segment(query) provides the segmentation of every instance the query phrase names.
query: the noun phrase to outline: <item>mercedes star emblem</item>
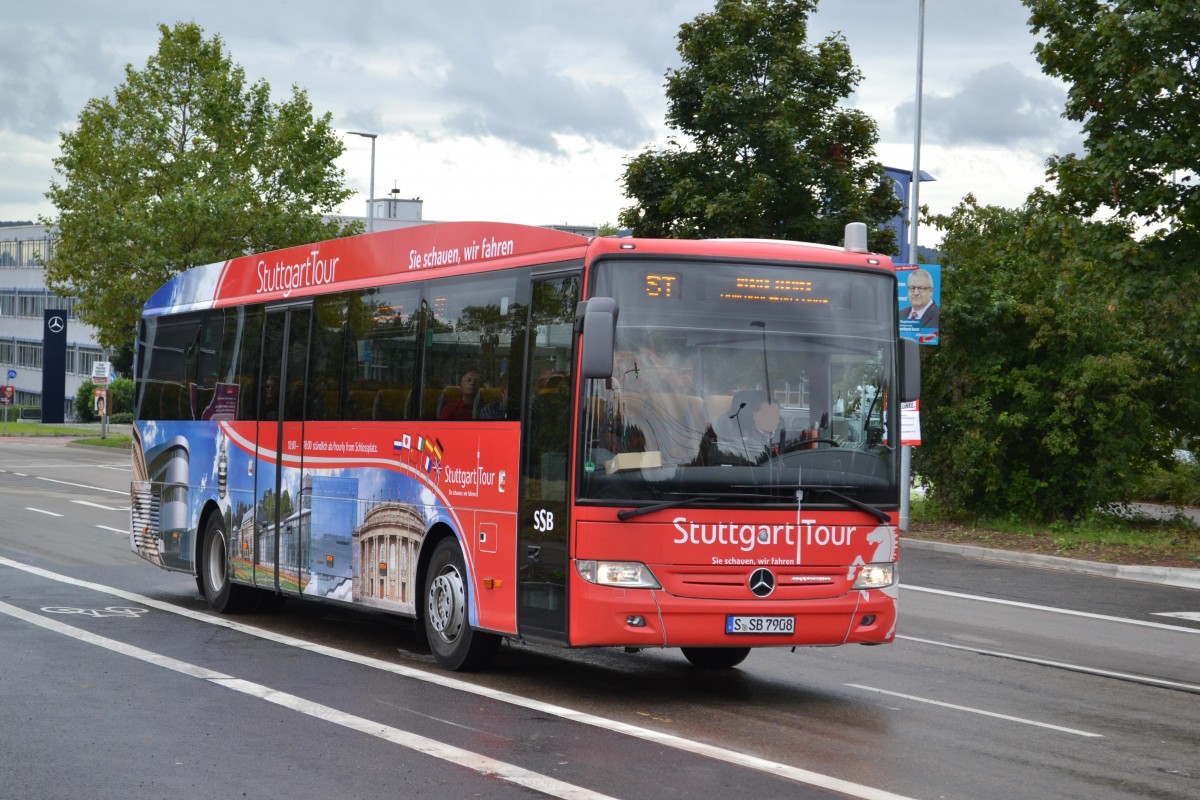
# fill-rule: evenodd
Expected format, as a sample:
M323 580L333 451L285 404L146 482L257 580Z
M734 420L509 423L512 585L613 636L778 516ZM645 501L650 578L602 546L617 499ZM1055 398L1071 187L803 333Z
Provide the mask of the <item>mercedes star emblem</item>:
M58 333L64 330L65 323L62 317L54 316L49 319L48 326L51 332Z
M749 580L749 589L756 596L761 598L769 596L774 590L776 583L775 577L771 571L764 568L760 568L751 573Z

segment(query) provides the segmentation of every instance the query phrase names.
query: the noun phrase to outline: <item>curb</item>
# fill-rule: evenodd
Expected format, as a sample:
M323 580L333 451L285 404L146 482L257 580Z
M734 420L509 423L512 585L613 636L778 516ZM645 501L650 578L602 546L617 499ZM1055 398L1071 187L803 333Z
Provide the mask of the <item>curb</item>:
M965 557L1090 574L1119 579L1137 581L1200 590L1200 569L1173 567L1139 566L1114 564L1038 554L905 538L901 538L901 549L908 547L913 549L934 551L960 555Z

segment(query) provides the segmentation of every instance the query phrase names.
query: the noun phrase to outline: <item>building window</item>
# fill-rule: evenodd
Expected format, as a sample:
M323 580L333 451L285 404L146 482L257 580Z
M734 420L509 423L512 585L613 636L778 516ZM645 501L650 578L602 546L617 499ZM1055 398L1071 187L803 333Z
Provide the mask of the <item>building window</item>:
M17 342L16 346L17 352L17 365L21 367L37 369L41 369L43 349L41 343L23 342Z

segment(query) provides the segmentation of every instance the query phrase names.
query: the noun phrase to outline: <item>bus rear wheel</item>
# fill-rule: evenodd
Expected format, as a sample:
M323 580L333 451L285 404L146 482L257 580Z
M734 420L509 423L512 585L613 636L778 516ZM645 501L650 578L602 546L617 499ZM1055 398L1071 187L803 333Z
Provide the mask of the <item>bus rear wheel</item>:
M703 648L683 647L681 650L686 659L699 669L729 669L743 662L750 652L750 647L729 647Z
M204 533L197 581L209 606L218 613L231 614L250 610L256 598L254 588L235 584L230 579L228 568L228 539L221 516L214 513L209 516Z
M423 621L429 644L437 663L444 668L452 670L471 670L483 668L491 661L500 646L500 636L473 630L468 620L469 592L463 555L455 539L449 536L436 545L428 567L424 594L425 602Z

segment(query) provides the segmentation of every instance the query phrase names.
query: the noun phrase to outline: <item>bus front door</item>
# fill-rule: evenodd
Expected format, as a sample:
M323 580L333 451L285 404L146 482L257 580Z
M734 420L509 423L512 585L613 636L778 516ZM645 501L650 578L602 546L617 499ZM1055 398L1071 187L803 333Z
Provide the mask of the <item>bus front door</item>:
M299 593L299 568L301 553L301 523L303 519L300 496L305 382L311 308L304 306L269 310L266 316L263 335L261 378L259 382L257 449L254 567L255 586L278 592Z
M572 401L573 327L580 282L577 273L533 280L525 375L522 434L521 489L518 524L518 627L522 637L566 643L568 637L567 586L569 562L568 473Z

